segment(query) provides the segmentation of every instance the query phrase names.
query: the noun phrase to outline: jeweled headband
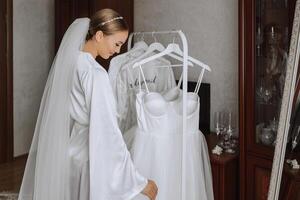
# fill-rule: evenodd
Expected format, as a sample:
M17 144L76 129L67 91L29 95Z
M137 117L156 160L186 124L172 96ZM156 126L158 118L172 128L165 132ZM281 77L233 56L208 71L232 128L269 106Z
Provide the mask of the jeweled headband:
M116 17L101 23L99 26L103 26L108 23L112 22L116 20L123 19L123 18L121 15L120 17Z

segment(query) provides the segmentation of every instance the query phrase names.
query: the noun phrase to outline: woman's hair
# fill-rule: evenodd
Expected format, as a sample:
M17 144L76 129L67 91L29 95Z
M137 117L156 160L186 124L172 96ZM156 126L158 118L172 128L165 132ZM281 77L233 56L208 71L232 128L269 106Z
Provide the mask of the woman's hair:
M98 11L92 16L90 21L89 30L86 37L86 40L90 40L96 33L98 31L102 31L104 35L111 35L117 32L122 31L126 31L128 30L128 26L125 20L115 11L111 9L103 9Z

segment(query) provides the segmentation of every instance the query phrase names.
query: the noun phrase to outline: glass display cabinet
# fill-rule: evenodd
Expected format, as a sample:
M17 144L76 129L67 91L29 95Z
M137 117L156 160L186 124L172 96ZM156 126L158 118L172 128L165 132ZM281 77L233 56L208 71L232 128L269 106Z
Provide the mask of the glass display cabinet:
M254 69L255 101L255 141L256 143L268 146L274 146L277 129L282 96L283 92L287 59L288 55L291 27L289 15L289 5L287 0L256 0L255 19L255 58Z
M239 108L240 176L240 199L259 200L263 200L267 199L275 143L284 85L290 38L292 29L294 10L296 0L239 0ZM288 176L284 176L282 180L283 187L288 189ZM281 194L280 199L287 199L286 195Z

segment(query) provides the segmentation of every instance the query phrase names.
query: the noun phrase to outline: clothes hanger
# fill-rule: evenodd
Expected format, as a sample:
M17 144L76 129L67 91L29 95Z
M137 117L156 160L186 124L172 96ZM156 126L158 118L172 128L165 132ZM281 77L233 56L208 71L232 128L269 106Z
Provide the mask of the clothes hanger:
M164 50L159 53L143 59L137 62L133 65L133 68L135 68L146 63L164 56L167 55L169 56L170 54L175 53L182 57L176 57L178 58L172 57L174 58L182 62L183 62L183 53L178 44L174 43L170 43L165 50ZM200 61L190 56L188 56L188 60L193 63L203 68L208 71L211 71L211 68L207 65ZM176 66L178 66L177 64Z
M154 32L152 32L152 36L154 39L154 43L150 44L145 53L140 56L139 59L142 59L146 57L152 53L154 53L156 51L161 52L165 50L165 48L161 43L157 42L157 40L155 36L154 37ZM182 59L178 56L174 54L170 53L171 54L167 55L177 60L183 61L183 59ZM188 66L194 66L192 62L188 61ZM169 64L168 66L170 66ZM163 65L162 67L164 67Z
M129 52L129 53L137 50L142 49L145 51L148 49L148 45L144 40L142 37L141 40L135 43L134 44L132 48L128 48L127 52ZM128 41L128 45L130 43L132 43ZM132 41L132 36L131 39Z
M133 38L135 34L133 33L131 33L128 38L127 47L127 51L130 51L132 48L132 44ZM144 41L144 34L143 32L140 40L140 41L145 43L146 44Z
M165 48L161 43L157 42L156 36L155 38L154 36L154 32L152 32L152 36L154 39L154 43L150 44L143 54L126 64L127 67L124 68L122 69L125 70L127 69L125 68L130 67L130 69L132 65L138 61L152 54L156 51L162 52L161 51L165 50ZM164 62L163 63L156 67L170 67L170 61L162 57L161 59L160 57L160 61ZM140 41L144 42L144 32L141 36ZM194 64L190 63L190 66ZM131 36L131 40L132 42L132 38ZM132 49L128 50L131 51Z

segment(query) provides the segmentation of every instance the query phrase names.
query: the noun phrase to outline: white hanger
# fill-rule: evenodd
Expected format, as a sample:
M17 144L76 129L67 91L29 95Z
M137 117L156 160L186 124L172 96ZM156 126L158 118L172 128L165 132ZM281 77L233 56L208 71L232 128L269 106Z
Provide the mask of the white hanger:
M148 47L143 54L126 64L126 66L134 66L132 65L138 61L135 60L140 60L146 57L150 54L156 50L156 48L158 48L162 50L166 49L162 46L163 45L157 42L155 42L148 46ZM166 65L164 66L168 66L170 67L169 61L163 58L162 57L160 61L161 61ZM123 69L125 69L124 67Z
M142 50L141 49L145 51L148 49L148 46L146 42L142 41L140 41L136 42L133 46L134 47L127 51L127 53L129 53L134 52L138 50Z
M155 51L163 52L165 49L165 48L162 44L158 42L155 42L151 44L146 51L142 56L142 58L145 57L151 53ZM177 60L183 61L183 58L180 57L174 54L171 53L167 55ZM192 62L188 61L188 66L194 66Z
M136 34L133 33L131 33L128 38L127 46L127 50L128 52L131 48L132 50L132 46L133 36ZM143 32L140 42L144 42L144 34Z
M166 49L165 48L161 43L157 42L157 40L154 35L154 32L152 32L152 37L153 37L155 42L149 45L149 46L145 53L144 53L138 58L142 59L146 57L150 54L156 51L162 52ZM180 57L174 54L171 53L167 55L177 60L183 61L184 60ZM192 63L188 61L188 66L194 66L193 63ZM170 66L169 64L168 66Z
M157 42L157 40L154 35L155 32L152 32L152 37L153 37L155 42L149 45L149 46L146 50L139 58L140 59L142 59L146 57L150 54L156 51L157 51L161 52L165 50L165 48L161 43ZM173 54L169 54L169 56L177 60L184 61L178 56ZM132 38L133 34L131 34L128 43L129 41L130 45L131 47ZM156 66L159 67L170 67L167 60L166 61L166 66ZM195 66L189 60L188 62L188 66ZM144 41L143 37L145 37L142 35L141 41ZM182 66L182 64L178 65L171 65L174 66ZM130 48L128 45L128 52ZM163 59L162 61L164 61Z
M183 62L183 53L180 48L178 44L174 43L170 43L165 50L164 50L159 53L143 59L137 62L133 65L133 68L135 68L153 60L157 59L166 55L170 56L171 58L172 52L173 52L182 57L176 57L178 58L172 57L178 60ZM188 60L193 63L203 68L208 71L211 71L210 67L202 62L190 56L188 56Z
M159 58L163 56L167 55L183 62L183 57L180 57L175 55L176 57L171 56L173 52L181 56L183 56L183 53L178 44L174 43L171 43L167 46L168 47L159 53L149 57L141 60L137 62L133 65L133 68L140 67L144 64L151 61ZM192 61L194 63L202 68L199 78L199 81L198 81L196 86L196 90L199 90L200 86L201 83L204 75L204 71L207 70L207 71L211 71L210 67L198 60L190 56L188 56L188 59ZM161 48L158 50L162 50L164 47L159 43L153 43L153 47L150 50L155 47L156 48ZM178 66L182 66L182 64L178 64L180 65L171 65L171 67ZM170 64L169 66L165 65L167 66L156 66L159 67L170 67ZM147 50L149 49L151 45L150 45Z

